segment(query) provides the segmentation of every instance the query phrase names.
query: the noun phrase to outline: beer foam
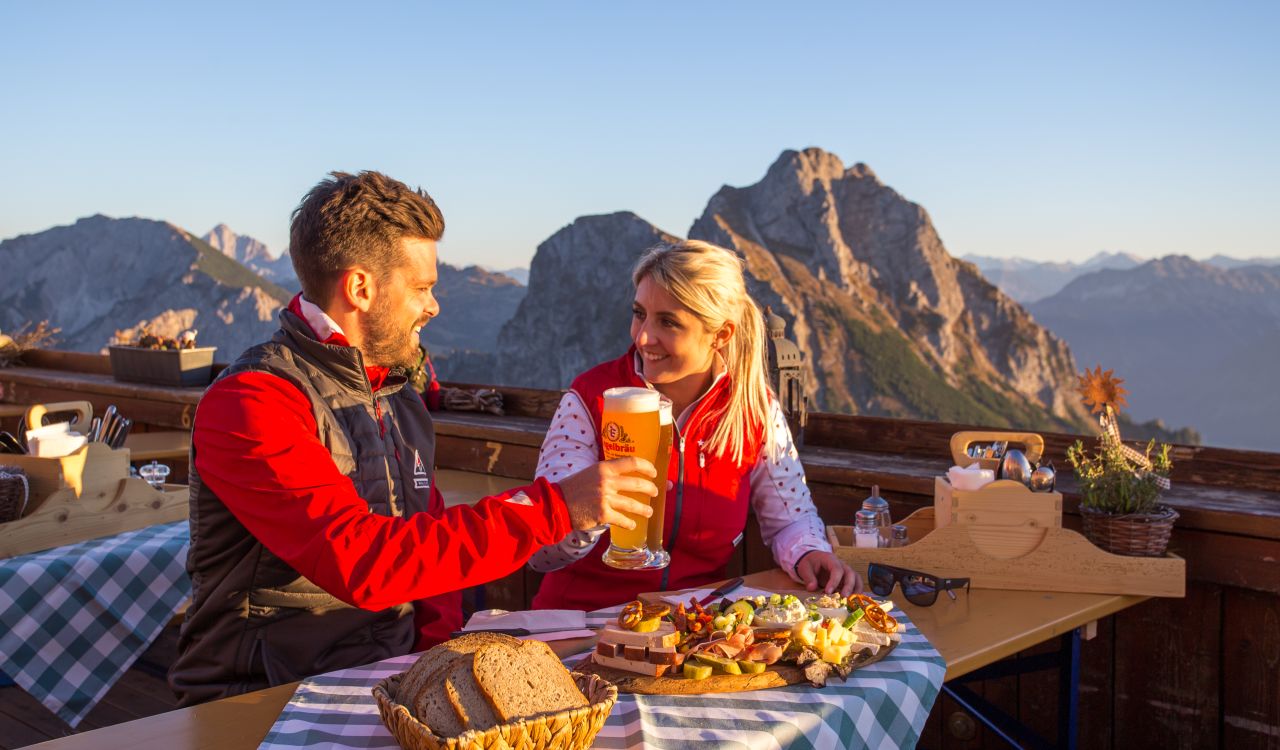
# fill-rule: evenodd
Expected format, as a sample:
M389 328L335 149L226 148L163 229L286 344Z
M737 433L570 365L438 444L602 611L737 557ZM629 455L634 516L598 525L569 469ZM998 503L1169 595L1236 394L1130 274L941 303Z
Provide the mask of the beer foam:
M604 409L622 413L636 413L655 412L659 410L660 400L658 391L637 387L616 387L605 390L604 395Z
M673 423L672 408L672 402L668 399L660 399L659 418L660 425L670 425Z

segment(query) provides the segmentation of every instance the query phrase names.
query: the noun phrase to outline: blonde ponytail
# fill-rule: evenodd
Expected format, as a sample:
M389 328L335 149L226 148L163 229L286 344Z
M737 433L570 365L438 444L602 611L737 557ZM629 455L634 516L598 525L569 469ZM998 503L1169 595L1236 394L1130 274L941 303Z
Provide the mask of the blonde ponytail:
M766 357L763 316L759 307L746 291L743 262L735 253L711 244L695 240L661 244L647 251L634 268L633 281L637 287L643 278L651 278L699 320L707 332L717 331L728 321L735 323L734 333L722 352L731 381L731 394L727 404L720 412L709 417L716 426L705 448L714 455L728 456L736 463L755 460L755 456L743 456L749 430L760 429L771 460L777 461L776 426L771 417L771 392L766 375Z

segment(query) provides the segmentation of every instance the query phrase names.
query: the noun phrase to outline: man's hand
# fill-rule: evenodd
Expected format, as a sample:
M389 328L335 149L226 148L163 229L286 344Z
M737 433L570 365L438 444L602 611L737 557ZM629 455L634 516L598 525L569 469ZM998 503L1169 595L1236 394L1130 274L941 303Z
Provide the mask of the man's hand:
M655 497L659 491L652 480L657 474L652 462L639 458L630 457L610 460L591 465L559 482L570 516L572 528L576 530L587 530L607 524L630 530L637 525L623 512L648 518L652 515L652 509L647 505L619 493L628 492ZM638 474L644 476L627 476L630 474Z
M853 593L861 593L863 589L862 582L858 574L831 552L814 550L804 554L796 567L796 573L809 591L816 591L821 584L826 594L839 590L841 596L846 597Z

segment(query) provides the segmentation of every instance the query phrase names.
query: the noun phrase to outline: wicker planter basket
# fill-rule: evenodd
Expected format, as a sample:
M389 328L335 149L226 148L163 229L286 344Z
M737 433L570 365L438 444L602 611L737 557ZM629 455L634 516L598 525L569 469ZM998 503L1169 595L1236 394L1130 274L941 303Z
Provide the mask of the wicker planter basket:
M403 674L397 674L379 681L372 690L383 722L404 750L558 750L588 748L604 724L617 699L617 687L597 676L573 672L573 679L590 703L585 707L497 726L484 731L472 730L453 738L444 738L436 735L424 724L414 718L408 709L394 700Z
M0 523L5 523L19 519L25 510L29 499L30 490L29 483L24 471L17 467L0 465Z
M1148 514L1113 515L1081 505L1080 510L1083 521L1083 534L1094 544L1109 553L1132 556L1161 556L1165 553L1175 521L1179 518L1179 513L1167 506L1158 506L1156 512Z

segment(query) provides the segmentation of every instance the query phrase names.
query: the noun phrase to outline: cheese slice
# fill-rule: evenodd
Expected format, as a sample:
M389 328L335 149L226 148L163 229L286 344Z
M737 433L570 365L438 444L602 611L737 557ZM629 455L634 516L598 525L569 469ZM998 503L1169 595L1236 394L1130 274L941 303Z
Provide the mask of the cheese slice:
M599 631L600 640L625 646L660 647L675 647L679 642L679 634L671 622L663 622L656 631L645 633L639 633L621 628L614 625L608 625Z
M861 621L851 632L856 642L875 644L881 646L886 646L890 644L891 640L890 636L869 626L863 628Z
M645 661L635 661L617 657L604 656L597 652L593 652L592 658L595 663L608 667L654 677L662 676L670 666L664 664L656 664Z

